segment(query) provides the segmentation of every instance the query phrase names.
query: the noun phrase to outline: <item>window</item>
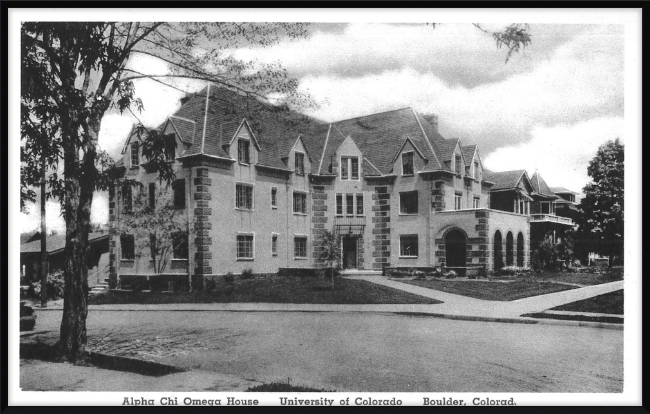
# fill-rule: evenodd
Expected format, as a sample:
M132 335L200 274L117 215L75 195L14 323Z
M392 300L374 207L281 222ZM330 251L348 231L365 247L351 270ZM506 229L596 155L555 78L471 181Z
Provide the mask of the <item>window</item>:
M236 209L253 210L253 187L248 185L240 184L236 184Z
M341 179L344 180L352 179L353 180L359 180L359 161L358 157L341 157Z
M339 215L343 215L343 198L342 194L337 194L336 197L336 214Z
M139 143L136 141L131 143L131 167L135 167L139 166Z
M479 178L479 164L478 162L474 162L474 178L478 180Z
M271 204L272 208L277 208L277 189L276 187L272 187L271 190Z
M413 152L410 152L406 153L402 153L402 174L405 175L413 175L414 173L413 156Z
M272 254L273 256L277 256L278 255L277 250L278 235L277 234L273 234L272 237Z
M165 137L170 140L170 143L173 139L173 146L170 145L170 147L166 148L168 152L166 154L166 160L171 162L175 161L175 155L176 145L175 134L169 134L165 136Z
M346 215L354 215L354 195L352 194L346 194Z
M177 259L188 260L188 237L186 232L177 232L172 234L173 259Z
M302 153L296 152L295 155L295 174L298 175L304 175L304 154Z
M351 179L356 180L360 179L359 178L359 169L358 158L354 157L350 159L351 163Z
M418 257L418 235L400 235L400 257Z
M173 186L174 194L174 207L178 209L183 209L186 207L185 194L185 179L174 180Z
M519 202L519 207L518 212L519 214L523 214L525 213L525 209L524 204L525 204L523 199L520 199Z
M460 210L461 208L461 202L462 194L456 193L454 197L454 209L456 210Z
M461 156L457 155L455 157L455 170L456 174L460 175L461 173Z
M406 192L400 193L400 214L418 214L418 191L412 191L410 192Z
M238 159L240 163L242 163L249 164L250 162L250 142L247 140L240 139L239 141L238 139Z
M254 235L237 235L237 250L236 255L237 259L242 260L252 260L254 257Z
M131 212L133 204L132 189L131 185L125 184L123 187L122 196L123 194L123 207L125 212Z
M295 213L302 214L306 214L307 212L307 194L305 193L294 192L293 195L293 211L295 215Z
M151 210L155 209L156 200L156 196L155 191L156 191L156 187L155 183L150 183L149 186L149 206Z
M357 203L356 209L356 213L358 216L362 216L364 213L363 199L363 195L364 194L360 193L356 195Z
M474 197L473 202L473 208L476 209L480 208L480 198L478 197Z
M303 236L299 237L294 237L294 257L297 258L307 258L307 237L301 237Z
M121 260L134 260L134 248L135 250L134 241L134 235L130 234L124 234L120 236L121 252Z

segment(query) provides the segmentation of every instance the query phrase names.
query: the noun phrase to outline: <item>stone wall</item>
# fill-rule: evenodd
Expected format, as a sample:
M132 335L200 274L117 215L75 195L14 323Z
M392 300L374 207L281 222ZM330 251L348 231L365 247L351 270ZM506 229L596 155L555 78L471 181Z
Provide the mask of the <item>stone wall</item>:
M391 252L390 243L390 194L387 186L376 186L374 194L372 196L372 210L373 214L372 221L372 232L374 239L372 243L373 249L372 256L373 260L372 269L380 269L389 266ZM360 249L363 250L362 243Z
M194 204L193 208L194 248L194 272L192 276L192 289L202 289L205 275L213 274L213 270L210 264L212 257L212 249L213 241L210 232L212 229L213 221L211 204L212 198L212 180L208 176L208 168L202 167L196 169L196 175L193 179L191 185L193 185L193 200L189 201Z
M323 244L323 234L327 228L328 218L326 214L328 209L327 202L328 198L328 194L325 190L325 185L314 185L311 187L312 209L312 253L315 267L323 267L327 264L319 258L324 249Z

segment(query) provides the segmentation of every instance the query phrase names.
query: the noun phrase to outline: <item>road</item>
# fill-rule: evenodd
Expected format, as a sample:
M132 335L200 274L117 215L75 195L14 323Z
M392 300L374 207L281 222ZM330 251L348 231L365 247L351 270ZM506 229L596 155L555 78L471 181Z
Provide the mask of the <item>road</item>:
M338 391L451 392L621 392L623 388L623 331L558 325L534 325L465 321L388 314L273 312L169 312L90 311L88 318L89 347L102 352L134 356L197 370L217 372L265 382L291 379L291 383ZM38 311L37 328L41 332L33 337L57 338L61 311Z

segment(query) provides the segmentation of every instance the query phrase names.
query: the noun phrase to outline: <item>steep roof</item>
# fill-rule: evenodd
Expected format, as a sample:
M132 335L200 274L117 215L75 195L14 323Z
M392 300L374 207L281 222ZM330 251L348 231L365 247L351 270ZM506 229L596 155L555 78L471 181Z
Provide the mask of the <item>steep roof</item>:
M57 252L65 248L66 238L66 234L59 234L55 235L47 236L46 244L47 250L49 254ZM20 249L21 253L37 253L41 251L40 239L27 243L21 244ZM109 236L108 232L96 232L94 233L89 233L88 238L89 243L98 241L103 238L108 238Z
M553 191L552 191L538 172L535 172L531 179L531 183L535 192L542 195L548 196L557 197Z
M467 146L462 146L461 148L463 155L463 156L467 163L471 163L471 161L476 151L477 147L477 145L469 145Z
M552 192L556 194L571 194L578 195L579 193L569 190L563 187L549 187Z
M374 166L373 170L377 170L383 174L389 173L392 168L395 157L408 138L427 161L425 170L434 170L443 168L440 164L433 145L425 130L430 129L433 134L433 128L424 119L420 120L417 113L409 107L401 109L333 122L325 147L322 152L323 160L319 173L327 175L331 160L341 143L349 136L355 143L368 161Z
M526 170L516 170L499 172L495 172L485 169L484 172L484 178L487 180L495 183L491 190L499 190L512 189L516 188L518 184L522 177L526 174Z

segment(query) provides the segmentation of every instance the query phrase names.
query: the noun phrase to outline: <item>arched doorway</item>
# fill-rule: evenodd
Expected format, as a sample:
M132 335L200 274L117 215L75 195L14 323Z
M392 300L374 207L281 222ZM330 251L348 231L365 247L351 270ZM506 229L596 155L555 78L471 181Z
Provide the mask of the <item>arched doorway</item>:
M506 266L512 266L513 264L513 236L512 232L508 232L507 234L506 241Z
M502 251L502 237L501 233L497 229L494 236L494 270L498 271L504 266L503 262Z
M523 235L520 231L517 238L517 266L519 267L523 267L524 265L524 239Z
M466 267L466 236L460 229L452 229L447 233L445 238L446 254L446 267Z

